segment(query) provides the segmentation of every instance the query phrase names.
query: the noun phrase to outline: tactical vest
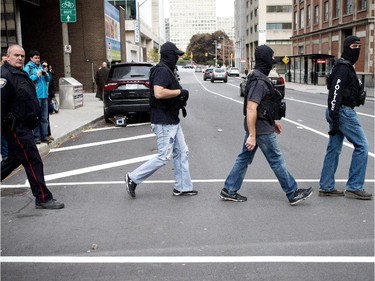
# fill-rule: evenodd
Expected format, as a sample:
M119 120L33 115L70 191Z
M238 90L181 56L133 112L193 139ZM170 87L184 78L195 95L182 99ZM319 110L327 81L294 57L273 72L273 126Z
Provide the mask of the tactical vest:
M358 79L354 68L350 61L340 58L334 64L326 80L327 84L327 89L331 91L332 83L332 77L333 69L339 64L347 66L349 69L350 74L349 83L350 83L343 92L342 104L350 107L354 107L364 105L366 97L366 91L364 91L364 86L360 80Z
M251 73L247 78L247 83L245 89L244 104L243 109L243 113L246 117L247 109L248 96L253 89L254 89L256 84L258 80L264 81L268 87L270 93L265 96L261 101L257 108L257 119L267 120L271 125L274 125L274 120L279 120L283 117L285 117L286 109L286 104L283 100L284 96L281 92L274 88L274 86L269 78L265 78Z

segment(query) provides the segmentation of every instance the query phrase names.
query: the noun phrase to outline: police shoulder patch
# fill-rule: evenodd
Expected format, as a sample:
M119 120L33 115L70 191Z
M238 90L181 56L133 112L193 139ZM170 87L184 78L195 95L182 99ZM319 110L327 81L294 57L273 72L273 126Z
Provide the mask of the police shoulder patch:
M0 78L0 88L2 88L6 85L7 81L5 78Z

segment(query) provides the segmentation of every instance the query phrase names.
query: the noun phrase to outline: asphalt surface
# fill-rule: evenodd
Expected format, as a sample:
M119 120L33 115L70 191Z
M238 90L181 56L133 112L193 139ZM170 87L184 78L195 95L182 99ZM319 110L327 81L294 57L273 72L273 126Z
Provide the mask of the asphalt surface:
M62 210L36 210L31 192L25 185L26 178L22 170L3 182L1 204L1 280L319 280L374 280L374 201L363 201L344 198L318 198L318 180L327 142L327 126L324 119L325 95L290 89L287 90L287 118L282 121L283 131L278 139L289 169L301 187L314 186L314 195L298 206L290 206L260 150L248 171L240 193L248 197L248 201L243 203L222 202L219 198L219 192L236 156L240 151L244 135L242 123L242 100L239 96L239 79L230 77L228 84L204 82L200 74L189 71L180 73L183 86L189 89L188 117L181 122L190 152L190 170L198 196L181 198L172 196L173 182L173 164L169 163L136 189L137 199L132 199L126 194L123 181L124 174L140 165L148 157L156 153L155 139L150 133L149 124L131 124L125 128L109 126L101 119L50 149L44 160L47 183L56 198L65 202L66 208ZM372 100L358 110L370 144L366 185L367 191L374 192L374 105ZM344 145L337 174L337 189L344 189L353 149Z

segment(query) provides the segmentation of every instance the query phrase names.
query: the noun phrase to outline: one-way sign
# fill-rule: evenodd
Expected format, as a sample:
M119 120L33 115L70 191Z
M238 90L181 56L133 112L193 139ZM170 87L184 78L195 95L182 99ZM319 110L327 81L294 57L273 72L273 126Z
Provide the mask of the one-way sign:
M76 22L76 1L74 0L60 0L60 16L61 22L65 22L67 23L72 22Z

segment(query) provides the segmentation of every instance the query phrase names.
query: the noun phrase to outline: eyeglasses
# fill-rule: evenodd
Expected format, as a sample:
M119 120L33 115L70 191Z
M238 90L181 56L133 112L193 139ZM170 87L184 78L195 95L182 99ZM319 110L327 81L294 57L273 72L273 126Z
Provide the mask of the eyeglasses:
M41 65L44 67L48 67L48 65Z
M352 49L360 49L361 45L359 44L351 44L350 47Z

